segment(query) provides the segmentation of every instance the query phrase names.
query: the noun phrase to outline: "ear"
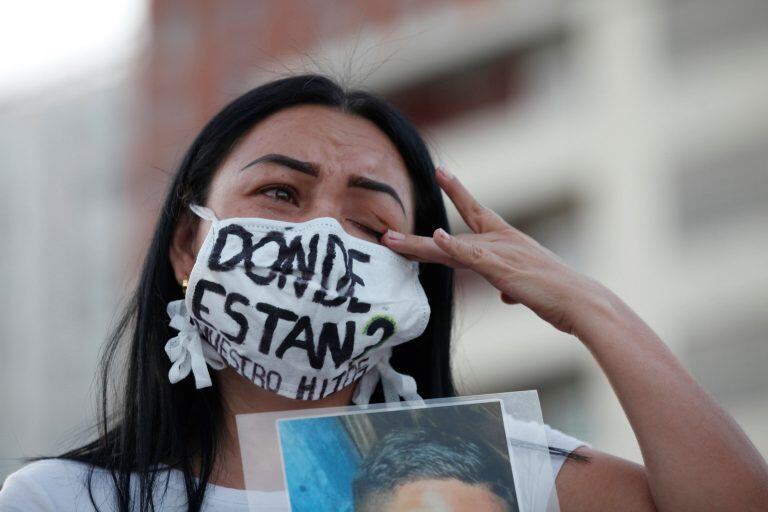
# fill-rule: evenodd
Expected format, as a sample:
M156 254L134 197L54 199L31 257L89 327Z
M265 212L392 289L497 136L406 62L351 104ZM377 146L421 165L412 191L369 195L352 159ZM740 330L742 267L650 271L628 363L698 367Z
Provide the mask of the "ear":
M182 280L190 275L196 259L196 237L198 224L190 213L186 211L182 211L179 216L174 232L169 251L169 257L177 281L180 285Z

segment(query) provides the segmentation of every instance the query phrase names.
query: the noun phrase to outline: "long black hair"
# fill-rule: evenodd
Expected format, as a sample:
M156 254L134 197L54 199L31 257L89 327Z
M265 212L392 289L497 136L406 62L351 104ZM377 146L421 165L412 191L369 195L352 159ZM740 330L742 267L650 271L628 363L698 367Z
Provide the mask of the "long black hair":
M324 105L371 121L394 143L406 166L417 200L415 204L415 234L429 236L439 227L450 232L442 196L434 176L434 163L422 138L407 117L381 97L362 90L346 90L326 76L310 74L279 79L254 88L229 103L206 124L186 152L171 183L157 221L135 292L109 337L100 364L99 436L96 440L58 457L87 463L89 493L95 466L111 471L118 510L152 510L158 463L169 464L182 470L190 512L200 510L218 451L224 411L216 386L197 390L191 378L172 385L168 379L169 361L164 351L165 342L176 334L168 325L167 302L183 298L169 259L172 238L181 215L186 215L189 203L205 204L213 175L232 149L255 125L277 111L302 104ZM455 396L450 363L450 346L453 304L453 269L438 264L420 263L420 280L432 309L429 323L421 337L393 348L392 367L415 378L420 396L427 398ZM112 392L111 377L122 375L117 391ZM370 402L384 401L380 384ZM131 487L131 473L138 475L138 495ZM195 480L193 469L199 470L199 479ZM193 468L194 459L199 460L199 467Z

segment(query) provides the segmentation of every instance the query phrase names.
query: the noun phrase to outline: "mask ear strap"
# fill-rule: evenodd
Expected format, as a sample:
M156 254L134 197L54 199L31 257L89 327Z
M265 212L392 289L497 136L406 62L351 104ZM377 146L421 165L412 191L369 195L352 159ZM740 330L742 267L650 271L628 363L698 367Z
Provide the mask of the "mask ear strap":
M396 372L390 363L391 349L384 356L367 374L363 376L353 396L352 402L358 405L369 404L376 383L380 376L381 380L386 402L399 402L401 397L407 401L420 402L424 403L417 391L417 385L415 379L411 376Z
M379 379L379 371L377 367L373 367L361 378L359 382L352 398L352 402L357 405L366 405L370 403L371 396Z
M417 393L417 384L415 380L412 376L400 373L394 370L388 358L379 364L379 371L381 375L385 400L388 402L399 402L401 397L407 401L423 403L421 396Z
M166 309L170 319L170 326L179 332L176 336L168 340L165 346L165 351L172 364L168 374L170 383L176 383L183 379L191 372L194 377L196 388L199 389L213 385L207 366L209 365L217 370L223 369L226 363L211 345L202 341L196 328L191 324L184 299L169 302Z
M189 207L193 212L203 219L213 222L218 222L218 219L212 209L200 205L194 204L190 204Z

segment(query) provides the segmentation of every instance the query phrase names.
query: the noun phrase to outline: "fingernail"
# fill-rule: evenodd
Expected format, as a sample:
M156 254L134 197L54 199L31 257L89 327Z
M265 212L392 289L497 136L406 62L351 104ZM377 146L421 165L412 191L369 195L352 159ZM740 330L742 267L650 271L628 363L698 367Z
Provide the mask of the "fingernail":
M440 174L443 179L449 180L453 178L453 174L444 167L440 166L437 170L436 172Z
M391 239L392 240L401 240L405 238L405 235L399 232L389 229L388 229L386 233L387 238Z
M450 238L449 237L448 233L441 228L438 228L435 232L434 234L435 236L444 240L448 240Z

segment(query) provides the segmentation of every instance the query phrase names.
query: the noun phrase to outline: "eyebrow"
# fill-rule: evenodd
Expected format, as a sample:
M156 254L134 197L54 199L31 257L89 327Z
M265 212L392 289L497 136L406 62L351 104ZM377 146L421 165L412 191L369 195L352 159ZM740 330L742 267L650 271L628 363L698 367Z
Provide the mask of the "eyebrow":
M404 205L401 199L393 187L385 183L377 181L361 176L351 176L348 182L348 187L356 187L378 192L386 193L396 200L400 207L403 213L405 213Z
M310 162L301 161L285 155L273 153L268 153L254 160L242 168L241 171L260 163L275 163L312 176L316 178L319 174L317 166Z
M241 169L241 171L260 163L274 163L311 176L315 178L319 176L318 166L311 162L302 161L285 155L274 153L269 153L258 158L249 163ZM350 176L347 186L365 189L377 192L381 192L389 195L398 203L404 214L405 212L404 204L395 189L388 184L360 176Z

